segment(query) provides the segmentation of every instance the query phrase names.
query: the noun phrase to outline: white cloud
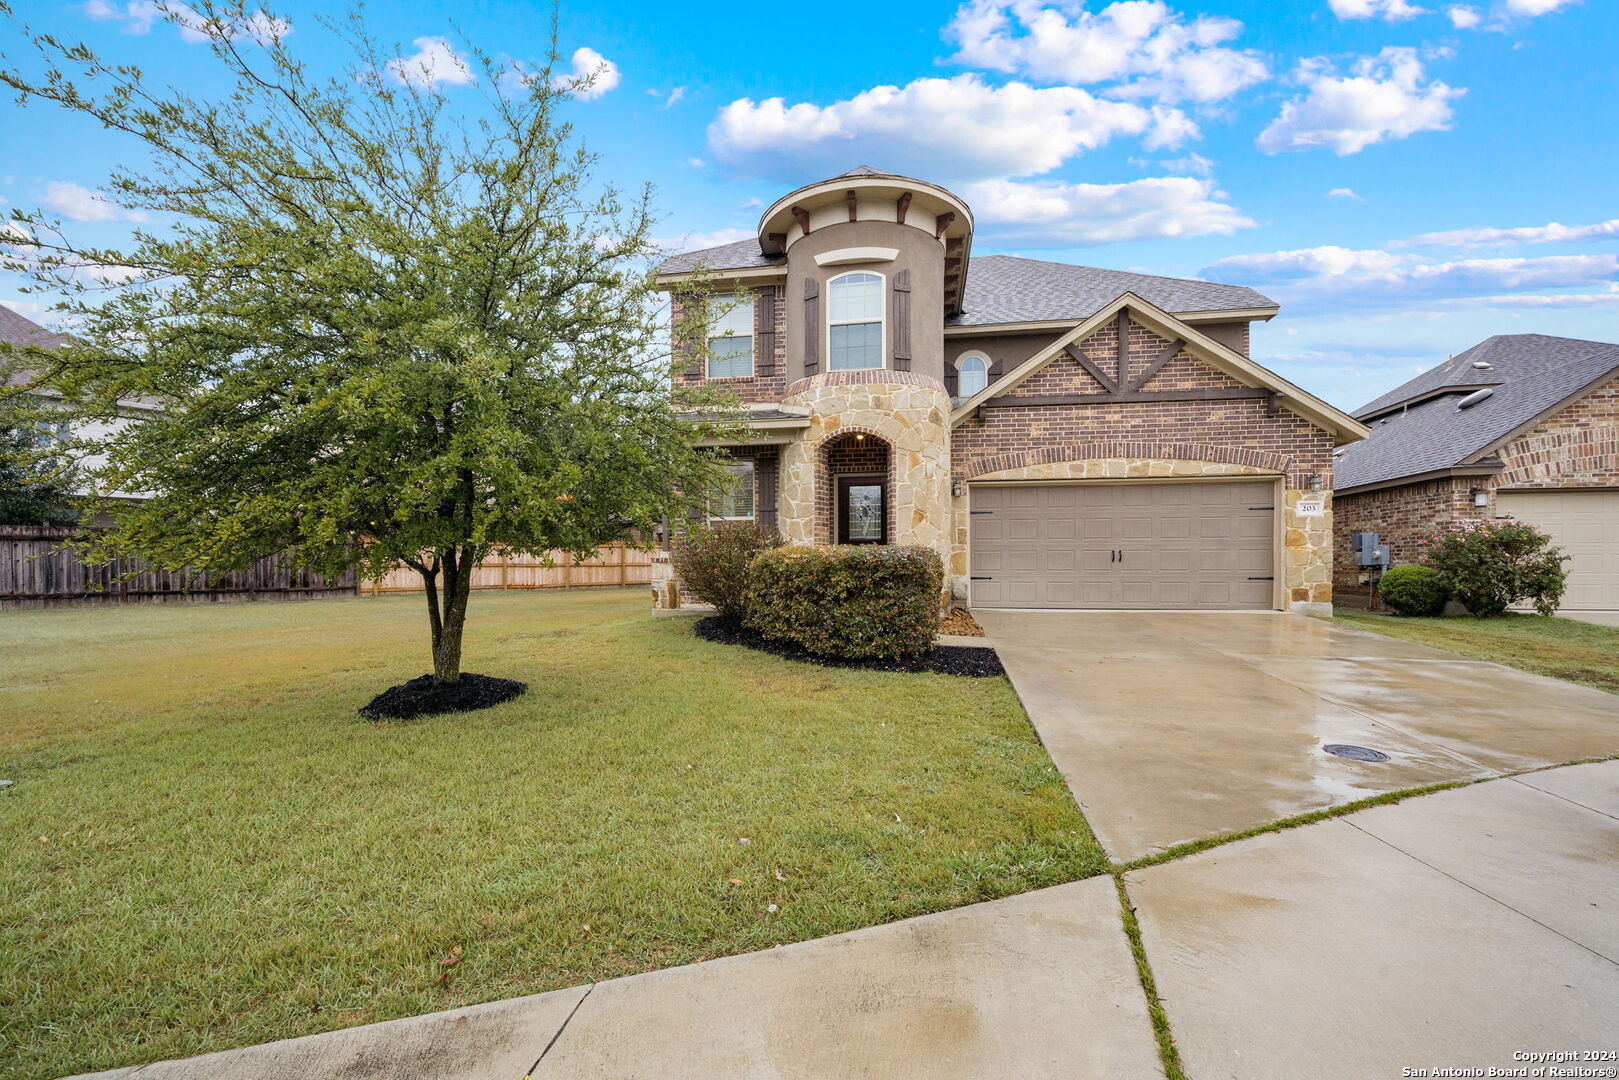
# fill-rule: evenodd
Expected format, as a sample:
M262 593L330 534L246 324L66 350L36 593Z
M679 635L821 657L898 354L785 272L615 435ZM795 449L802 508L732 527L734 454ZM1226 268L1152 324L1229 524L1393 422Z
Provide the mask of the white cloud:
M673 88L665 95L662 91L655 89L650 89L646 92L651 96L663 99L659 107L663 109L671 108L685 99L688 87L681 85Z
M1379 18L1391 22L1407 19L1427 13L1427 9L1414 6L1406 0L1329 0L1329 5L1334 14L1343 19Z
M130 0L121 7L106 0L90 0L84 6L85 14L94 21L119 22L121 32L134 35L147 35L155 23L169 21L178 27L183 40L193 43L205 42L216 36L232 39L245 38L263 45L292 34L292 25L288 20L271 16L262 10L242 18L220 17L209 19L186 4L177 1L164 3L147 0Z
M972 73L948 79L924 77L902 87L879 86L826 106L807 103L788 104L783 98L739 99L724 107L707 130L710 147L721 161L751 172L799 179L863 161L928 176L961 179L1037 174L1052 170L1073 156L1102 146L1119 137L1140 137L1148 150L1175 146L1199 134L1196 125L1178 109L1104 100L1078 87L1035 88L1019 81L992 87Z
M124 209L103 195L69 181L53 181L48 184L40 204L46 209L75 222L131 221L137 222L149 220L144 213Z
M707 249L751 239L757 239L757 233L752 229L737 227L732 227L711 231L693 231L677 237L655 238L650 241L651 245L659 250L673 254Z
M1022 182L994 179L969 184L962 192L974 208L980 234L993 241L1035 247L1061 247L1150 239L1230 234L1255 223L1226 202L1210 180L1185 177L1156 177L1118 184L1073 184L1051 181Z
M699 157L689 157L685 163L688 168L702 168L706 167L706 161Z
M1212 175L1215 162L1210 159L1194 152L1179 158L1161 160L1155 163L1144 158L1130 158L1131 164L1144 169L1159 168L1169 172L1180 173L1206 177Z
M1486 246L1520 244L1582 242L1619 237L1619 218L1605 222L1580 226L1566 226L1555 222L1540 226L1505 228L1484 227L1424 233L1404 242L1400 246L1482 247Z
M1503 7L1505 12L1514 15L1533 17L1551 13L1579 1L1577 0L1505 0Z
M971 0L959 7L943 34L959 46L952 60L968 66L1019 75L1037 82L1072 85L1117 84L1105 91L1113 96L1148 97L1163 101L1219 101L1268 76L1268 68L1258 52L1224 47L1243 30L1239 20L1204 15L1189 20L1160 0L1125 0L1091 13L1083 2L1042 3L1037 0Z
M441 84L450 85L471 85L477 80L464 54L457 52L445 38L432 36L416 37L412 43L417 49L416 53L387 61L386 68L397 82L420 89L432 90Z
M1352 304L1393 306L1434 301L1540 291L1619 281L1619 255L1598 255L1440 260L1379 250L1356 250L1333 246L1238 256L1216 261L1201 272L1212 280L1274 288L1289 295L1289 301L1310 308Z
M1384 140L1405 138L1417 132L1448 129L1452 117L1451 102L1466 92L1436 80L1423 83L1423 66L1415 49L1389 46L1373 57L1359 57L1348 76L1342 76L1323 58L1301 62L1297 75L1306 88L1305 94L1285 103L1279 116L1257 137L1256 146L1266 154L1325 147L1344 157Z
M1455 28L1460 29L1468 29L1478 26L1481 21L1482 17L1476 8L1464 5L1456 5L1446 9L1446 14Z
M1326 194L1326 198L1351 200L1352 201L1364 202L1365 200L1352 189L1345 187L1330 189Z
M553 87L570 93L582 100L594 100L603 96L618 86L621 80L621 75L617 65L589 47L580 47L573 52L571 59L572 72L554 76L552 80ZM683 88L676 92L683 96ZM671 98L678 100L672 92Z

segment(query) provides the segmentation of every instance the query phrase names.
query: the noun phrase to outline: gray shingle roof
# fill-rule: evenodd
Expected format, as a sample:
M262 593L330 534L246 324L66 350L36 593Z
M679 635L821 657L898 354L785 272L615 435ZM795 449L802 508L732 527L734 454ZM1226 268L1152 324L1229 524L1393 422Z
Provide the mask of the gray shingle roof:
M0 342L16 346L31 346L43 348L54 348L70 344L70 338L47 330L4 305L0 305Z
M970 258L963 312L946 320L946 327L986 326L1009 323L1079 320L1090 316L1125 292L1132 292L1169 313L1186 313L1276 306L1275 301L1247 287L1081 266L1001 255ZM749 240L670 257L659 268L663 274L685 273L701 267L712 271L784 265L784 259L761 256L757 241Z
M1050 262L1004 255L970 258L963 312L946 320L946 326L981 326L1007 323L1076 320L1088 317L1128 291L1172 314L1277 306L1273 300L1247 287Z
M1495 335L1419 375L1355 411L1356 418L1367 419L1402 403L1446 389L1500 385L1521 377L1558 367L1611 347L1608 343L1538 334ZM1483 369L1473 366L1480 363L1489 365Z
M1341 490L1413 476L1460 465L1573 394L1619 371L1619 345L1578 341L1585 348L1570 350L1558 345L1541 354L1545 362L1535 361L1519 343L1499 353L1482 353L1504 361L1486 372L1474 372L1469 361L1458 368L1454 360L1433 370L1447 369L1446 379L1467 372L1498 376L1511 370L1511 380L1497 383L1489 397L1463 410L1457 406L1473 392L1459 389L1392 411L1370 423L1372 436L1346 447L1334 465L1335 486ZM1418 396L1404 391L1433 373L1428 371L1395 392L1403 400ZM1573 339L1551 338L1540 335L1512 335L1556 343L1571 343ZM1566 359L1567 351L1584 352L1573 360ZM1492 338L1474 349L1502 339Z

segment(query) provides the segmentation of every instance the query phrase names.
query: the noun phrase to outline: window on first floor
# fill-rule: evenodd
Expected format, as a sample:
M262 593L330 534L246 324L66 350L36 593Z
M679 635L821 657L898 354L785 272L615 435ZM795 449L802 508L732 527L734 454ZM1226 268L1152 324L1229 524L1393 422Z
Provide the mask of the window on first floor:
M956 361L957 373L957 396L963 399L970 398L985 389L988 383L989 361L982 353L971 352L963 355Z
M750 461L732 463L724 467L729 477L724 481L722 489L709 503L709 520L750 520L756 517L754 463Z
M857 271L833 279L828 285L828 370L876 369L884 367L883 331L884 327L884 279L880 275Z
M754 373L754 305L749 295L721 294L710 298L711 310L717 312L708 342L707 378L732 378L751 377Z

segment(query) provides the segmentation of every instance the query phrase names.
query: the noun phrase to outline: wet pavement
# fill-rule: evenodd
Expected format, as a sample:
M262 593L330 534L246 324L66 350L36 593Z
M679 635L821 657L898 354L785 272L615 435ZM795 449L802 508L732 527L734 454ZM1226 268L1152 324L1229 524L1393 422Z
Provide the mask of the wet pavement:
M1272 613L1078 612L975 612L997 648L1026 710L1109 855L1123 862L1187 841L1227 834L1385 792L1619 754L1619 697L1311 618ZM1326 753L1328 744L1367 747L1389 755L1386 761L1356 761Z

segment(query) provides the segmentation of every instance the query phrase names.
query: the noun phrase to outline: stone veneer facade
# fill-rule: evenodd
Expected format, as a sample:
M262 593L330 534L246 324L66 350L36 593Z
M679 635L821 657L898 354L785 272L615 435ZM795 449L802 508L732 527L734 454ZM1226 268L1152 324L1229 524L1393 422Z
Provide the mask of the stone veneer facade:
M1338 596L1362 607L1370 598L1353 544L1355 533L1373 531L1390 547L1391 566L1419 562L1423 554L1418 541L1464 521L1497 517L1496 493L1503 490L1537 490L1619 488L1619 381L1609 380L1503 444L1495 454L1502 466L1483 466L1475 475L1450 475L1339 496L1334 582ZM1484 491L1488 504L1479 508L1474 501L1474 490Z

